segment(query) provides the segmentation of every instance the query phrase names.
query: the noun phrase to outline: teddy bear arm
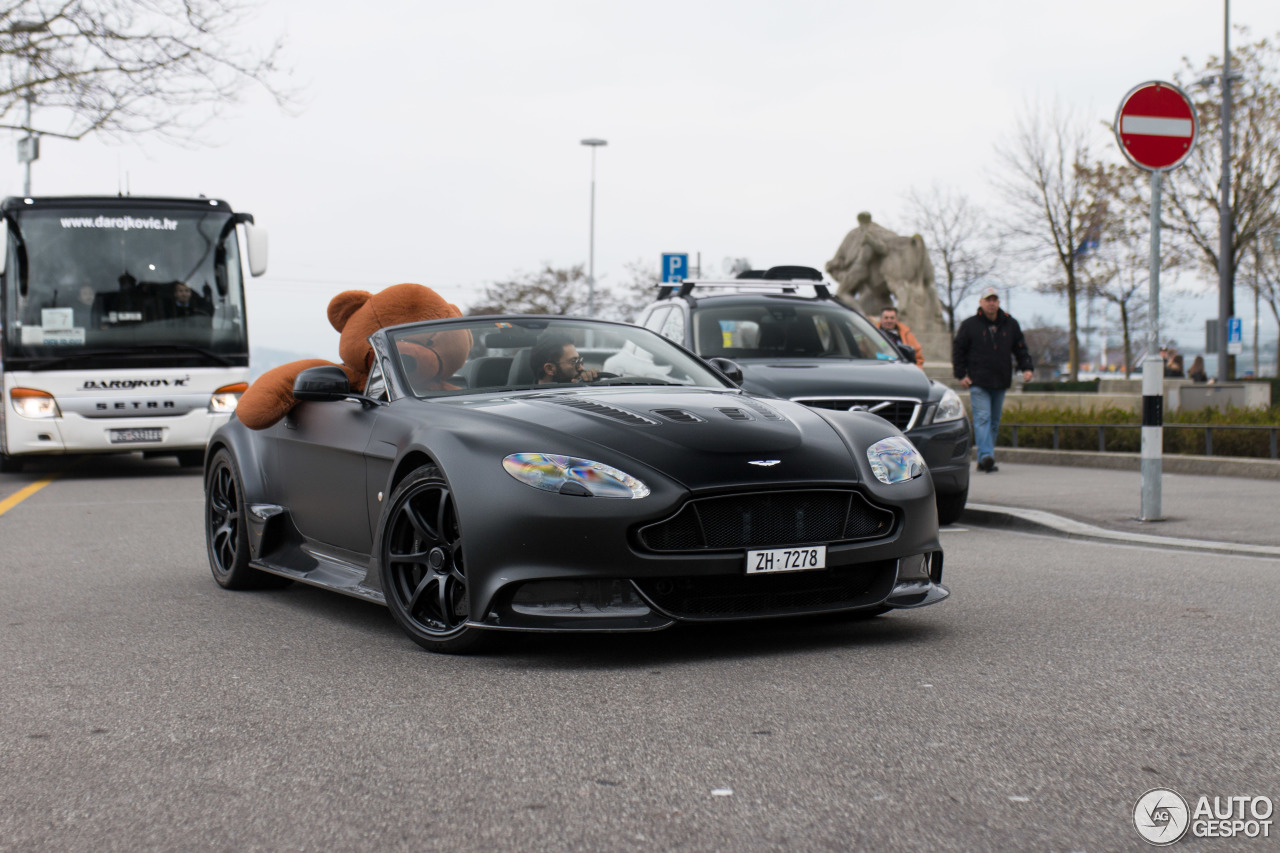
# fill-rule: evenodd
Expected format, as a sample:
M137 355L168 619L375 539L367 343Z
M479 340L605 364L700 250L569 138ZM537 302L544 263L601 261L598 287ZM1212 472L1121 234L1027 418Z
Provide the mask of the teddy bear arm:
M237 405L236 416L246 427L256 430L266 429L279 421L299 402L293 395L294 382L299 374L306 369L319 366L333 366L332 362L319 359L308 359L281 365L264 373L245 391Z

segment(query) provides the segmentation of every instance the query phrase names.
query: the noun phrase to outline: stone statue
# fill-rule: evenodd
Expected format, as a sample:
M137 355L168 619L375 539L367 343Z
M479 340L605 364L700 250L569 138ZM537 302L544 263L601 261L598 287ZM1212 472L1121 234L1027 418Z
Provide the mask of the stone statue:
M901 320L916 330L927 332L945 330L940 302L935 288L933 266L920 235L901 236L874 222L870 214L863 212L858 215L858 227L849 232L834 256L825 268L839 284L837 297L874 318L886 307L896 306Z
M921 235L901 236L872 221L870 213L858 213L858 226L847 234L833 258L826 265L826 270L838 283L837 298L862 311L874 320L885 307L897 307L900 321L908 325L924 347L926 359L933 361L950 361L950 342L934 280L934 269Z

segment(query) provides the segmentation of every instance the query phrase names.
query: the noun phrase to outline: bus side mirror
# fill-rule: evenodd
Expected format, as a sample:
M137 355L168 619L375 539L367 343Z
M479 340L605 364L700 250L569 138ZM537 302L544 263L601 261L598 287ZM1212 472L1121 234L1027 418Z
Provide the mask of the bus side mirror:
M0 276L5 272L5 263L7 259L8 229L8 223L0 219Z
M246 221L243 225L245 231L248 266L251 275L255 277L263 275L266 271L268 258L268 243L266 230Z

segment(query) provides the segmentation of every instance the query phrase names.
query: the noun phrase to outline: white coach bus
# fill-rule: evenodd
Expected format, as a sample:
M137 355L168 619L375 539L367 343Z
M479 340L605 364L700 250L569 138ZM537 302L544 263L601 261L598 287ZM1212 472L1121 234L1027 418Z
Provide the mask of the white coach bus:
M46 455L140 451L149 455L174 455L183 466L200 466L208 436L231 416L250 376L243 267L256 276L266 271L266 231L254 227L252 215L235 212L222 200L130 197L7 197L0 205L0 370L3 376L3 404L0 408L0 471L19 471L25 458Z

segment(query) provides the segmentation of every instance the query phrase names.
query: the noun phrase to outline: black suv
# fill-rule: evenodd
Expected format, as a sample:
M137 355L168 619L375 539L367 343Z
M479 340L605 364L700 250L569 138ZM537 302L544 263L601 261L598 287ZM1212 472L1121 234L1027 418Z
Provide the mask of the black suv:
M640 312L636 322L689 348L706 359L729 359L714 362L734 379L751 392L785 398L817 408L869 411L881 416L903 431L925 458L934 482L940 524L957 521L968 497L970 425L959 396L951 388L930 379L864 315L833 298L819 270L790 266L749 272L727 281L691 280L660 287L658 299Z

